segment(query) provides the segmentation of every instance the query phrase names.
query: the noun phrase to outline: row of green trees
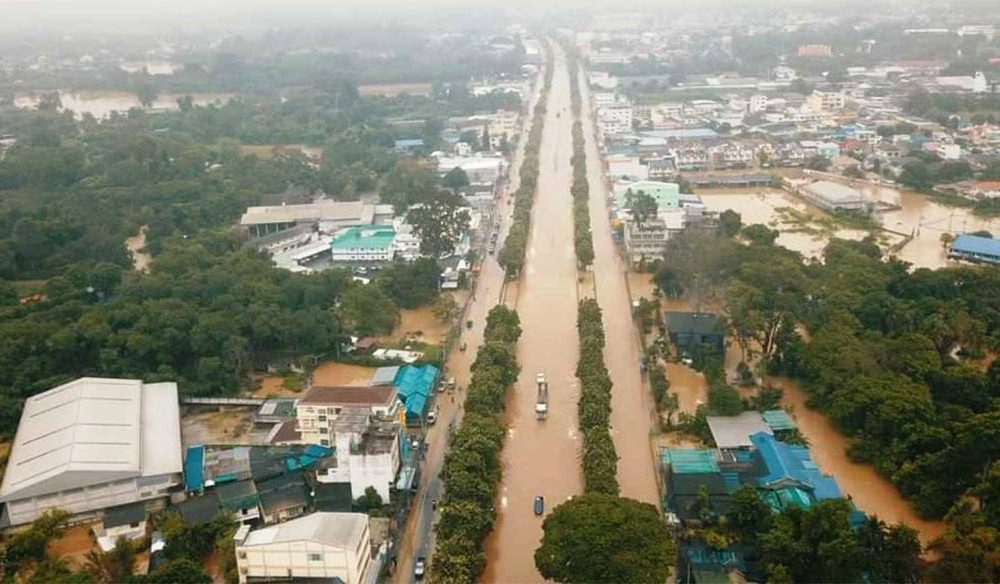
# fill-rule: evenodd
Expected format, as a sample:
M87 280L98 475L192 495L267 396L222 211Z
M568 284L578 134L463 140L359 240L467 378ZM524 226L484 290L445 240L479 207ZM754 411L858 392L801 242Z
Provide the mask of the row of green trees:
M464 583L477 581L486 563L483 542L491 530L495 519L494 495L501 476L501 452L506 432L503 416L507 388L515 382L519 371L514 349L522 331L517 313L501 305L493 308L487 318L484 340L471 369L472 375L465 404L465 415L460 427L452 433L441 476L444 486L444 495L438 506L440 518L436 527L437 541L432 563L431 578L433 582L450 583Z
M508 277L515 277L523 268L530 228L532 207L538 184L540 150L546 110L546 102L552 79L553 70L551 53L547 53L543 86L533 113L533 117L524 152L524 158L521 165L519 187L514 194L514 209L512 222L502 248L498 256L498 261L505 270Z
M605 342L601 311L596 299L588 298L579 302L577 324L579 340L579 356L576 373L580 383L580 393L578 405L579 424L583 435L583 469L586 492L594 492L617 495L620 490L616 475L618 459L610 433L611 391L612 384L604 359L603 351Z
M575 121L572 128L573 150L571 161L573 176L570 192L573 200L574 234L574 246L579 268L583 269L592 264L594 259L594 250L591 229L589 209L589 186L587 174L585 142L582 123L579 119L581 108L581 96L578 78L579 69L575 50L569 50L567 53L570 79L571 105Z

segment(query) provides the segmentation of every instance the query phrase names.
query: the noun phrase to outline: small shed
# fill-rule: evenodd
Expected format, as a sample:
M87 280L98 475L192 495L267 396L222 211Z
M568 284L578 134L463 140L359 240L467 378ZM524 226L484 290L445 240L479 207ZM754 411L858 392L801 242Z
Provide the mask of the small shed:
M101 531L97 538L99 545L103 551L109 551L115 547L119 538L124 537L129 540L140 539L145 536L147 511L144 502L135 503L108 508L103 513Z
M666 313L666 326L668 335L679 351L687 352L699 347L706 348L717 353L723 353L726 336L716 316L712 313L671 311Z

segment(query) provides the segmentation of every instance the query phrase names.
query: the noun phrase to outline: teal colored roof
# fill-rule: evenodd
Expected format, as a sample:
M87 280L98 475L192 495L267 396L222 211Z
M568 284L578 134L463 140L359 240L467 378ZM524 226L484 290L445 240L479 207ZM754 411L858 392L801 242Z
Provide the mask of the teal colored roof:
M384 250L391 247L395 238L395 231L392 227L368 226L364 227L354 227L343 229L335 235L331 245L331 250L370 249Z
M201 491L204 486L204 465L205 447L202 445L196 445L188 448L186 457L184 463L184 472L185 488L188 492Z
M680 200L679 185L675 183L669 183L654 181L639 181L628 185L620 190L616 195L616 206L619 208L627 208L627 194L630 189L633 195L641 191L653 197L657 203L658 209L671 208L679 208L680 204Z
M407 365L400 367L393 382L400 400L405 404L407 416L419 416L423 414L428 400L433 390L439 374L438 367L428 364L423 366Z
M772 431L787 430L793 430L797 428L796 424L786 411L781 409L763 411L761 415Z
M791 506L795 506L800 508L805 509L812 505L813 499L809 492L804 489L796 487L786 487L781 489L760 491L761 499L775 512L779 512Z
M707 449L695 449L661 448L661 461L666 465L670 465L673 474L698 474L719 472L718 464L713 450Z

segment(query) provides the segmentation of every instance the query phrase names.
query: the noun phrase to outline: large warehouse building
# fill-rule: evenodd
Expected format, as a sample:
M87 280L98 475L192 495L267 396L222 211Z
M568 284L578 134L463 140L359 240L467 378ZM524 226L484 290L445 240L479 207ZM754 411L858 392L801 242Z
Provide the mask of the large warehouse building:
M820 208L831 212L840 210L859 211L865 210L866 204L863 194L859 191L850 187L829 181L818 181L799 188L799 194Z
M82 378L27 398L0 490L0 500L4 505L0 527L29 523L48 509L59 508L76 515L93 513L110 507L167 496L167 490L181 482L182 463L178 395L176 383L147 384L137 380L96 378Z

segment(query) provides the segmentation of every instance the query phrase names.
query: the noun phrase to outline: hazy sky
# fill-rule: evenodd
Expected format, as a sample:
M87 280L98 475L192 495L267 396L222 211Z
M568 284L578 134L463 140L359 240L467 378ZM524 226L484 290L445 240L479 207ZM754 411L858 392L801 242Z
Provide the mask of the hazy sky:
M887 9L900 4L928 4L932 0L878 0L873 4L868 0L826 0L821 3L809 0L701 0L694 2L683 0L628 0L609 3L603 0L495 0L491 2L478 2L474 0L0 0L0 32L34 33L117 32L154 32L259 29L290 25L318 25L374 19L406 24L408 20L431 21L444 15L475 17L482 14L524 12L537 13L551 9L566 10L587 14L599 11L627 10L641 7L655 10L661 14L688 12L709 8L765 7L772 10L791 5L820 9L848 5L852 12L859 6ZM945 13L956 8L967 8L974 4L992 3L999 0L952 0L933 4Z

